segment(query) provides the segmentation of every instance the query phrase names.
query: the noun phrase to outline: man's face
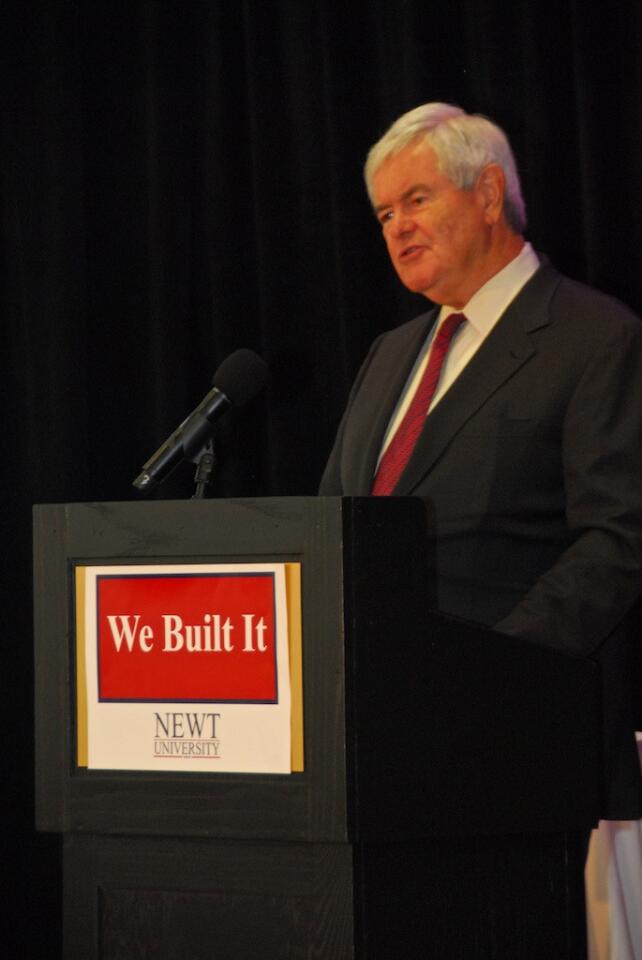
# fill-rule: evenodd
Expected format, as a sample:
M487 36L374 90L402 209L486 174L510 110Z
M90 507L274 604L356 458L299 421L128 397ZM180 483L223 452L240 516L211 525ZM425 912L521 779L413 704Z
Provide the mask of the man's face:
M436 155L430 146L415 142L388 158L377 170L373 178L374 204L392 262L403 284L412 291L422 294L439 304L446 304L461 309L485 281L485 259L488 255L491 228L486 215L483 191L477 185L469 190L458 189L439 169Z

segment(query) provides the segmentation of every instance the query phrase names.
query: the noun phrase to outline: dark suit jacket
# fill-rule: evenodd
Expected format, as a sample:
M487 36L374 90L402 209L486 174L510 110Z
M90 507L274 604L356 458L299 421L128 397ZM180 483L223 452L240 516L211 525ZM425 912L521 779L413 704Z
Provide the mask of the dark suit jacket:
M423 497L427 507L431 537L433 605L438 609L574 655L595 656L602 664L606 710L606 764L609 786L603 814L620 820L642 815L639 766L632 731L627 643L622 625L641 592L642 548L642 324L621 303L563 277L545 262L522 290L428 419L394 494ZM320 486L321 495L368 495L383 435L413 363L439 311L435 309L376 339L357 378Z

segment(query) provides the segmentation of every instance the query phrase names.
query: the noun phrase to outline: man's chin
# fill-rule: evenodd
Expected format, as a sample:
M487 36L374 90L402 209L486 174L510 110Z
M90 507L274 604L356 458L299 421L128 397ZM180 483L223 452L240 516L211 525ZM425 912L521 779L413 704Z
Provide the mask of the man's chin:
M404 276L402 272L398 271L398 275L401 281L406 288L413 293L423 296L435 303L439 302L436 298L438 295L435 282L430 280L430 278L413 276L410 272Z

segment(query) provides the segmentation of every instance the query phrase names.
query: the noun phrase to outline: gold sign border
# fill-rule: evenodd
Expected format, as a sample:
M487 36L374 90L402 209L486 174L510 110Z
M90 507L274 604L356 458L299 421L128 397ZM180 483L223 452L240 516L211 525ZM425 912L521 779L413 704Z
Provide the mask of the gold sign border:
M303 772L304 768L302 632L301 583L301 563L284 563L285 576L288 630L291 698L291 772ZM77 734L77 765L84 768L88 767L88 715L85 643L86 566L75 566L76 659L76 712Z
M86 643L85 628L86 621L85 614L86 592L86 566L76 566L75 571L76 659L76 711L77 733L77 766L82 767L88 767L88 710L85 647Z

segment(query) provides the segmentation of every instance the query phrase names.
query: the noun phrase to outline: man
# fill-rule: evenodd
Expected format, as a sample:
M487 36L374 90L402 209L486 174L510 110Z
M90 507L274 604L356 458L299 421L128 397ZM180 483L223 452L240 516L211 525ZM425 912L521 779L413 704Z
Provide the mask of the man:
M403 284L437 304L432 310L376 339L354 385L319 491L324 495L418 495L429 505L434 561L435 604L438 609L539 644L600 660L604 674L606 789L602 815L614 819L634 819L642 814L640 776L629 697L629 649L623 622L639 596L642 559L642 327L636 317L617 301L563 277L524 240L525 210L513 155L503 132L487 119L435 102L403 115L371 150L365 167L368 189L393 264Z

